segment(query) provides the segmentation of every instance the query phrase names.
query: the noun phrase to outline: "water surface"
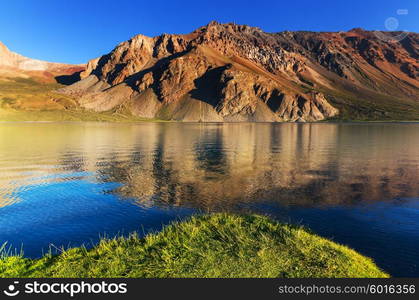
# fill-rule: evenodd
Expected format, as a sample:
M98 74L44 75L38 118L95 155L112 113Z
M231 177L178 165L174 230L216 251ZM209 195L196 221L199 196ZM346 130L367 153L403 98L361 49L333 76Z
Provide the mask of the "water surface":
M101 235L112 236L137 231L141 234L160 229L162 225L191 214L215 211L252 212L266 214L283 221L305 225L318 234L347 245L372 258L385 270L396 276L419 276L419 123L362 123L340 124L327 123L295 124L245 123L223 124L152 123L130 124L86 123L1 123L0 128L0 244L6 241L14 248L23 249L26 256L37 257L47 250L96 243Z

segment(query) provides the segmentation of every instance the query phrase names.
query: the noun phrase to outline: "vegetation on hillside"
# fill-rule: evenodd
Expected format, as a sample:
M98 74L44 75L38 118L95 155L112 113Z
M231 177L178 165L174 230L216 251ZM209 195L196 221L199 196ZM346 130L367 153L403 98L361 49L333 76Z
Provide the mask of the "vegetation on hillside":
M79 106L77 101L68 96L57 93L54 91L63 86L56 83L45 83L37 81L33 79L17 78L0 78L0 121L107 121L111 122L118 121L156 121L136 117L125 111L112 111L101 113L86 110Z
M0 78L0 121L103 121L114 122L161 121L156 119L147 119L133 116L129 110L123 107L106 112L96 112L83 109L76 100L69 96L55 92L55 90L63 86L57 83L47 83L36 81L35 79L15 78ZM337 93L328 96L328 100L340 111L340 115L325 121L389 121L418 120L419 116L419 105L415 101L399 103L390 97L382 97L382 99L377 99L373 97L368 101L357 99L356 94L342 94Z

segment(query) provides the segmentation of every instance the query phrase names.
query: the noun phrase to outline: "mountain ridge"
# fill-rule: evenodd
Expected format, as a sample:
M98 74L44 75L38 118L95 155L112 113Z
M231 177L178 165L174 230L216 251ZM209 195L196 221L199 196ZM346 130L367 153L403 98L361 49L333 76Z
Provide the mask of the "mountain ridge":
M81 72L85 69L85 64L80 64L78 65L45 61L37 59L33 59L11 51L5 44L0 41L0 76L4 78L10 77L31 78L46 82L50 82L59 81L74 74ZM77 78L72 80L73 83Z
M166 34L150 37L139 34L124 42L118 44L111 52L89 61L84 69L77 72L80 80L56 91L68 97L72 97L84 109L96 112L110 112L143 118L185 121L221 122L240 121L289 121L354 120L419 120L419 33L409 33L398 42L401 32L388 32L368 31L358 28L345 32L284 31L275 33L266 33L260 28L230 23L212 22L187 34Z

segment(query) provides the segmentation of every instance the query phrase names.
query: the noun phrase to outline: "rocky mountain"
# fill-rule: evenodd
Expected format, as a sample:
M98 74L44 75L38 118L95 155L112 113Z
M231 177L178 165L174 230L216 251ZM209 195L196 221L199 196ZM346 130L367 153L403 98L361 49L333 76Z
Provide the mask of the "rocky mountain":
M267 33L258 28L243 25L211 23L187 35L164 34L156 37L140 35L120 44L109 53L89 62L85 71L81 73L81 80L59 91L77 98L80 104L87 109L98 111L128 112L139 117L189 121L313 121L335 118L344 119L419 119L419 33L410 33L400 41L396 40L400 33L375 32L356 29L346 32L291 32ZM382 39L383 35L396 38Z
M54 63L30 58L21 55L11 51L0 41L0 77L3 78L34 78L43 81L56 81L64 83L71 83L77 80L77 75L79 80L80 78L79 73L85 69L85 65L74 65L58 63Z

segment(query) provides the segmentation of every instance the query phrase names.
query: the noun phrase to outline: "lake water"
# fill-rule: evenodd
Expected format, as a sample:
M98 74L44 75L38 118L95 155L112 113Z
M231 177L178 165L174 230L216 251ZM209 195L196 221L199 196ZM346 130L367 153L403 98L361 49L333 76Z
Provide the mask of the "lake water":
M7 241L10 247L24 250L26 257L38 257L49 249L94 244L102 236L112 236L137 231L141 234L160 229L162 225L192 214L216 211L252 212L270 215L279 220L303 225L320 235L350 246L360 252L373 258L379 266L394 276L419 276L419 123L361 123L339 124L327 123L293 124L246 123L226 124L148 123L132 124L84 123L0 123L0 244Z

